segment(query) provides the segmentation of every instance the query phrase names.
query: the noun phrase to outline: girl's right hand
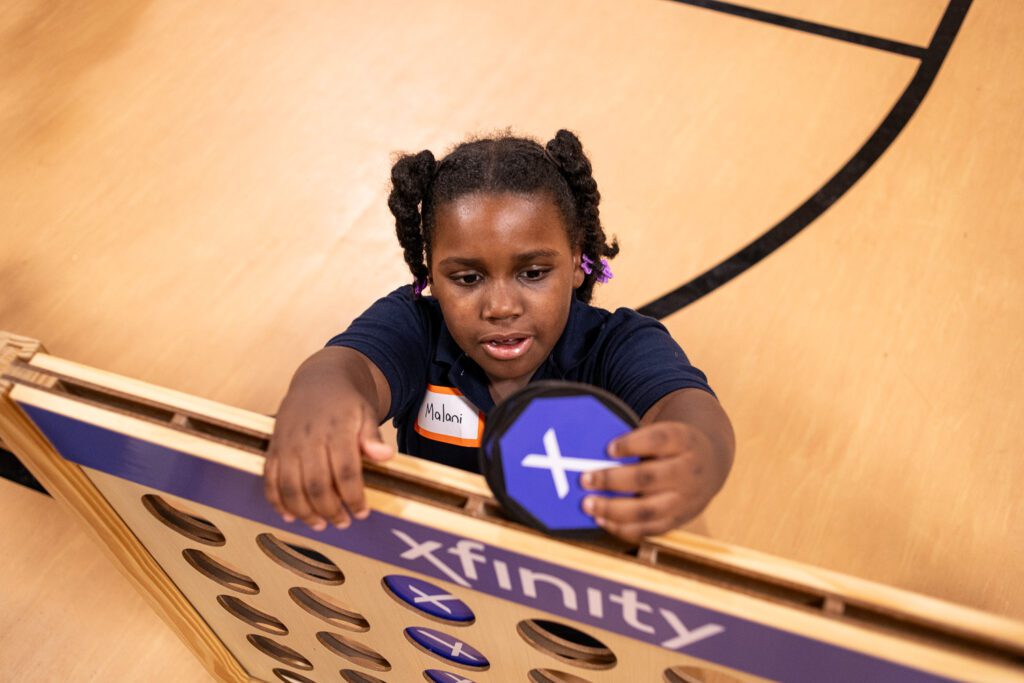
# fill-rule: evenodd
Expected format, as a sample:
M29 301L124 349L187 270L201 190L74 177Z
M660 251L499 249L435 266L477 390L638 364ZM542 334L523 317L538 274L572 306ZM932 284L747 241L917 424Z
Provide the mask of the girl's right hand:
M281 405L269 447L264 472L265 496L287 523L298 518L319 532L331 524L339 528L348 528L352 518L365 519L369 513L364 492L361 460L364 456L376 461L385 461L393 455L393 449L381 440L375 408L350 382L340 381L332 374L301 377L298 373Z

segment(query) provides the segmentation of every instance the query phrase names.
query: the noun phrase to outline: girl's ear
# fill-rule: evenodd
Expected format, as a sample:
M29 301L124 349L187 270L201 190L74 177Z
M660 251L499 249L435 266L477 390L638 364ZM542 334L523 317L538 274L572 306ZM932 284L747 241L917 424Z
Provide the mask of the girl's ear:
M581 265L582 255L580 251L574 249L573 256L573 289L578 289L583 283L585 276Z

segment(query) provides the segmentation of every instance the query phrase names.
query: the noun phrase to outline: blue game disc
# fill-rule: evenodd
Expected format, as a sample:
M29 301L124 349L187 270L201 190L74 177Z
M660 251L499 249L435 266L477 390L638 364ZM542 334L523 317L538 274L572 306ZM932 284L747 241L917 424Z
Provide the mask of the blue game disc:
M578 481L584 472L627 465L639 461L636 457L611 458L607 453L607 444L636 427L638 421L632 410L611 394L591 386L568 382L544 381L532 384L509 397L491 412L493 417L485 430L481 451L481 469L495 494L512 517L547 532L583 538L602 533L595 520L582 510L582 502L589 495L613 497L629 494L583 490Z
M489 667L489 662L484 655L471 646L452 636L436 630L422 627L409 627L404 630L405 635L412 641L428 652L443 659L460 665L477 669L484 669Z
M475 617L471 609L463 602L443 589L420 579L402 575L388 575L382 580L390 593L413 609L438 619L465 624L473 622Z
M475 683L475 682L459 674L449 672L435 669L424 670L425 677L433 683Z

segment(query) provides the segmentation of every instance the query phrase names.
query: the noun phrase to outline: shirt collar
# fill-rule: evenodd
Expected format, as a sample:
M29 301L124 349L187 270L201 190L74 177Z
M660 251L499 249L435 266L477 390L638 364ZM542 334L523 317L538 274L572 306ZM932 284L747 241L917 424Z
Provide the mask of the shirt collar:
M542 371L548 365L553 373L544 378L552 377L562 379L585 359L593 347L593 341L600 328L600 317L593 316L594 308L573 297L565 329L546 362L541 366Z
M445 364L449 366L454 366L465 354L454 340L442 315L440 318L440 333L434 359L436 362Z
M434 359L437 364L448 366L447 378L451 386L455 387L479 409L488 414L495 404L489 390L489 382L484 372L458 345L452 336L442 316L441 315L439 337Z

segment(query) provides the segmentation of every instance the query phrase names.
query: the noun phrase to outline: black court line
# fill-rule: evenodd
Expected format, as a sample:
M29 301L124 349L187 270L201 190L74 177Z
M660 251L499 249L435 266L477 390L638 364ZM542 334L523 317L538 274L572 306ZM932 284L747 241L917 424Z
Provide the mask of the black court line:
M757 21L873 48L920 59L925 58L926 48L821 24L716 0L672 0L675 2L725 13Z
M973 0L951 0L913 78L880 125L864 144L844 166L807 200L765 233L727 259L686 283L637 309L641 313L659 319L665 318L727 283L768 256L799 233L820 216L852 187L884 153L911 119L933 83L964 21ZM713 4L702 0L694 0L691 4Z
M847 164L807 201L760 237L723 262L676 289L639 308L640 312L659 319L667 317L733 279L772 253L801 231L841 197L877 160L902 130L920 104L935 78L961 26L972 0L951 0L929 47L923 53L918 71L883 123ZM861 44L906 54L880 44L905 45L871 37L712 0L672 0L678 2L720 11ZM0 448L0 476L45 493L44 489L14 455ZM863 40L882 41L876 44L867 44ZM912 46L904 46L916 50L922 49Z
M13 454L0 447L0 476L11 481L43 493L48 493L38 481Z

